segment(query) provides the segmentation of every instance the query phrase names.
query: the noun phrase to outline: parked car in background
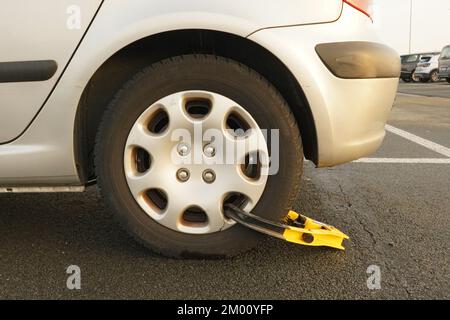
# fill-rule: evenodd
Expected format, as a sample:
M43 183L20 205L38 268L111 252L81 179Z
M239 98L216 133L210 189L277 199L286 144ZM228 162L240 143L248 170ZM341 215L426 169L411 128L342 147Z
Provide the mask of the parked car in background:
M439 73L439 54L434 55L426 55L422 56L415 70L414 75L420 81L425 83L429 81L433 82L437 82L440 80Z
M409 82L413 81L416 82L420 80L416 77L415 72L417 66L423 56L427 56L439 54L440 53L433 52L429 52L431 53L421 53L405 55L401 56L401 74L400 78L405 82Z
M439 66L439 74L440 78L445 78L450 84L450 45L444 47L441 53L438 64Z
M420 59L420 55L418 54L414 54L410 55L405 55L401 56L401 79L405 82L411 82L413 73Z

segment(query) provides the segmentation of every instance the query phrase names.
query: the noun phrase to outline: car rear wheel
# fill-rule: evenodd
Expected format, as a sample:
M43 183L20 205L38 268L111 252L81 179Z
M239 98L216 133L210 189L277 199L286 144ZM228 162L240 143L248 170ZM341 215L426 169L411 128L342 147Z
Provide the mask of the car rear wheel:
M450 77L445 79L447 80L446 81L449 83L450 83Z
M430 74L430 81L434 83L434 82L438 82L440 79L439 75L438 70L433 70Z
M118 220L136 239L154 251L172 257L222 257L235 255L256 245L262 236L245 228L224 217L224 206L229 202L269 219L278 220L285 216L298 192L303 160L303 155L300 134L294 118L287 104L276 90L256 72L236 62L215 56L201 55L187 55L162 61L143 70L126 84L115 97L104 117L98 133L96 147L96 167L98 182L104 196ZM264 135L263 128L273 131Z

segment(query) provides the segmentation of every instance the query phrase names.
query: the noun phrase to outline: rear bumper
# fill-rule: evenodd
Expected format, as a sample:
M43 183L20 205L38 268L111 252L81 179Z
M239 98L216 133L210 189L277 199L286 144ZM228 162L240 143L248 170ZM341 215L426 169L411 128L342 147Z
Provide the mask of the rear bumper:
M401 71L400 76L400 78L410 78L412 74L412 72L408 71Z
M415 72L415 76L419 78L420 79L427 79L431 76L430 75L429 73L425 73L419 72L421 73Z
M383 62L376 59L376 66L362 77L345 78L335 75L325 64L316 51L317 46L326 43L369 42L378 46L378 39L374 30L370 30L373 26L365 16L355 13L345 6L341 17L336 23L269 29L260 31L252 35L250 39L264 46L277 56L290 70L299 83L306 97L314 119L318 146L316 166L321 167L332 166L352 161L375 152L381 144L385 135L384 128L395 98L398 85L398 77L400 73L400 56L387 48L391 61L395 60L392 72L387 74L392 77L373 77L373 74L378 74L378 67ZM364 70L368 69L366 64L362 64ZM375 59L372 55L369 60Z

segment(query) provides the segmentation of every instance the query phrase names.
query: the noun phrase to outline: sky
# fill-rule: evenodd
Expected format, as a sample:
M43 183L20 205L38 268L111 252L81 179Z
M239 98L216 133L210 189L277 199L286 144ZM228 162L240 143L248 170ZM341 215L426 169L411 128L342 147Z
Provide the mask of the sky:
M450 0L374 0L374 25L383 41L395 49L401 54L440 51L446 45L450 45Z

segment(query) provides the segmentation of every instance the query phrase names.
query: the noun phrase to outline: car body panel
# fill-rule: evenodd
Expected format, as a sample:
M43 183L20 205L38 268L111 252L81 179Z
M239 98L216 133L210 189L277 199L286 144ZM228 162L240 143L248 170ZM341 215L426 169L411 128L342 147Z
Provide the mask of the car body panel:
M283 0L279 1L263 0L250 0L231 6L228 1L182 0L161 1L129 0L125 2L121 0L108 0L102 4L102 11L96 20L97 28L90 33L97 39L91 47L85 47L92 59L92 64L83 66L87 75L92 74L98 66L112 54L135 40L161 32L180 29L191 28L219 30L245 36L261 28L278 26L328 22L339 18L342 8L342 0L301 0L301 6L297 0ZM0 51L0 62L51 59L56 61L59 66L58 71L51 79L44 83L28 82L0 84L0 128L0 143L4 143L12 140L22 133L42 106L52 89L97 9L102 1L80 0L75 1L65 0L58 1L46 0L31 2L24 0L20 0L3 4L0 13L0 26L2 30L15 30L14 38L7 33L0 34L0 42L9 49ZM69 16L68 9L74 4L80 8L82 28L73 30L65 27ZM40 30L36 37L36 28Z
M439 74L441 78L450 78L450 46L446 46L442 51L439 61Z
M262 28L288 24L305 24L325 22L338 19L342 10L341 0L302 0L300 4L297 0L265 1L263 6L260 0L244 1L237 6L233 6L227 1L213 1L199 0L187 2L183 0L164 1L128 0L125 7L123 0L106 0L103 4L92 25L45 105L30 124L26 131L10 143L0 145L0 185L78 185L80 181L75 163L74 146L74 126L77 109L83 90L94 73L107 59L122 48L135 41L145 37L167 31L183 29L208 29L226 32L244 37ZM11 91L10 97L21 94ZM37 105L30 114L39 110ZM22 90L32 90L29 86ZM27 125L22 121L22 129Z
M74 132L76 112L84 89L95 71L110 57L119 50L135 41L151 35L173 30L192 29L204 29L221 31L248 38L266 48L281 60L293 74L303 89L312 111L317 131L319 147L319 166L331 166L358 158L374 151L380 144L384 135L384 125L394 100L398 79L339 79L330 72L322 62L315 51L315 44L340 41L367 41L378 42L371 20L363 14L348 6L342 7L341 0L294 0L261 2L256 0L239 3L239 10L225 1L171 1L130 0L125 7L120 0L108 0L104 3L51 96L25 132L12 142L0 146L0 185L32 185L47 186L60 185L75 186L81 184L75 163Z
M437 55L423 55L420 60L415 70L415 74L418 78L423 79L429 79L430 77L431 72L435 70L438 70L439 66L439 54L435 54Z
M316 127L318 146L319 167L331 166L350 161L369 154L375 151L381 143L385 134L384 126L392 106L398 85L398 78L374 79L340 79L333 75L321 61L315 50L316 44L340 41L367 41L378 42L379 40L374 32L366 32L374 27L368 18L362 15L354 15L351 8L344 7L341 19L333 24L323 24L316 26L311 26L269 29L254 34L250 38L275 53L291 70L296 77L302 88L311 107Z
M0 39L2 46L0 52L0 62L15 62L43 60L54 60L58 66L56 73L48 81L32 82L20 82L0 83L0 143L4 143L17 137L27 126L42 106L60 76L88 26L100 4L102 0L78 0L76 3L82 14L80 16L81 21L80 28L67 26L68 21L73 13L71 6L74 2L70 0L42 0L38 1L17 0L4 2L0 11Z

